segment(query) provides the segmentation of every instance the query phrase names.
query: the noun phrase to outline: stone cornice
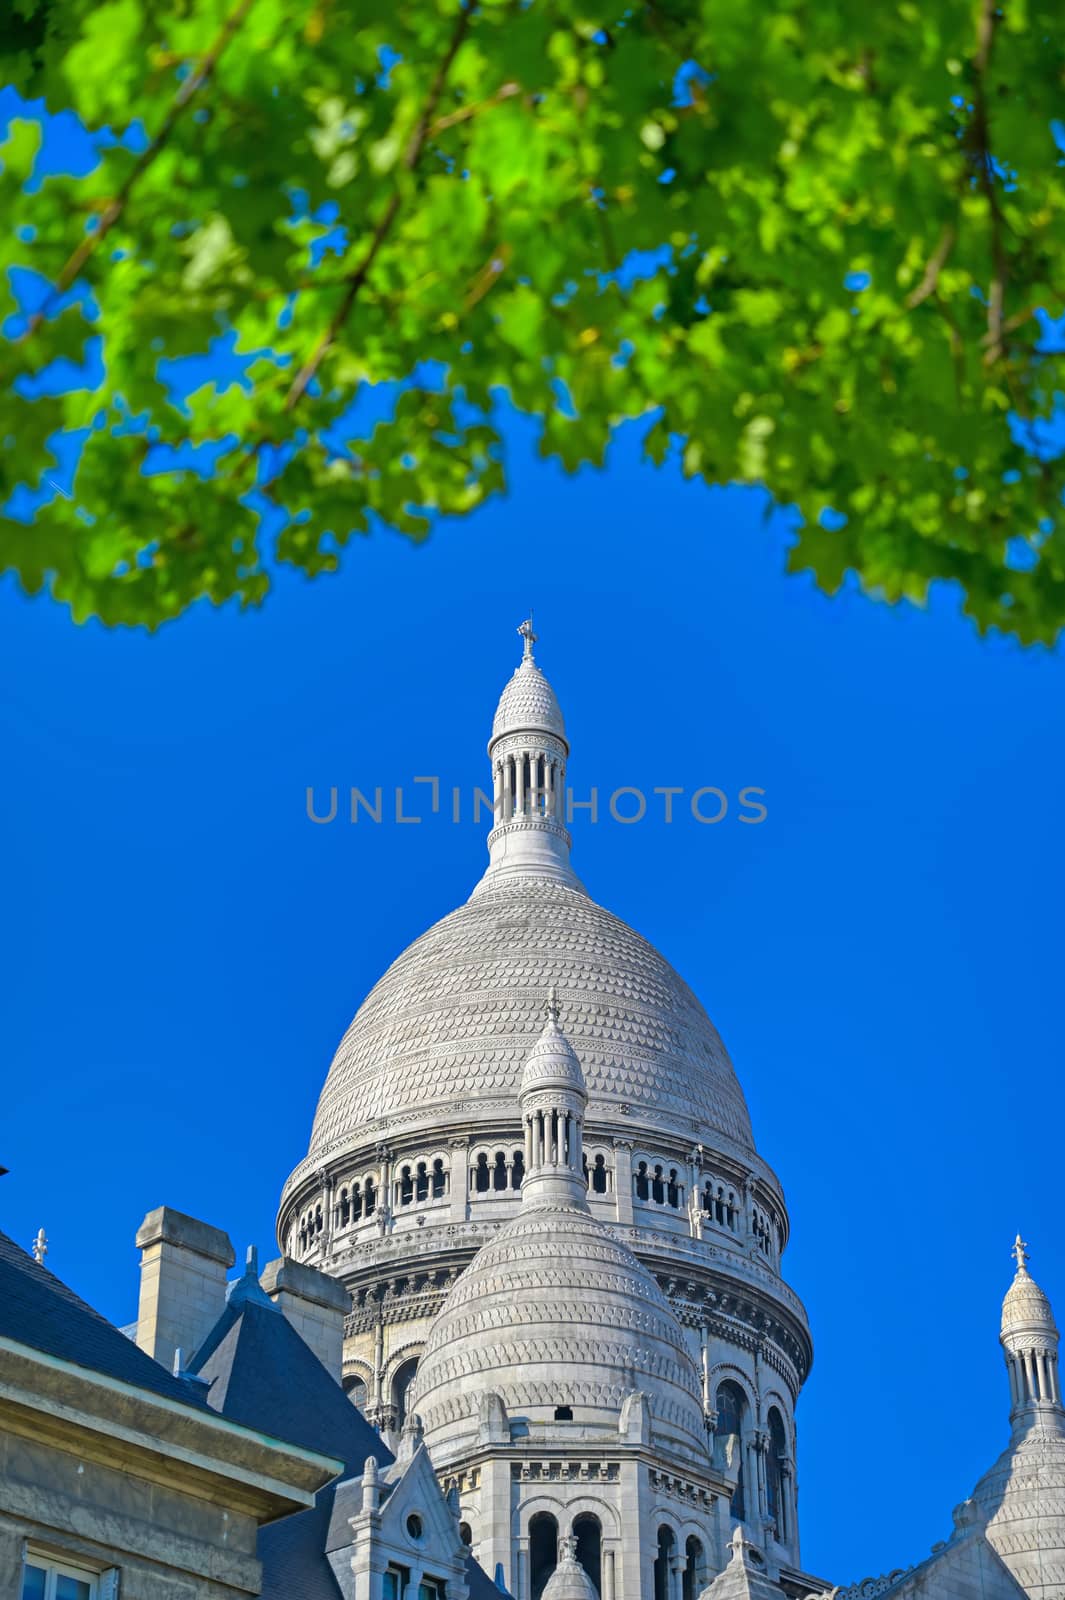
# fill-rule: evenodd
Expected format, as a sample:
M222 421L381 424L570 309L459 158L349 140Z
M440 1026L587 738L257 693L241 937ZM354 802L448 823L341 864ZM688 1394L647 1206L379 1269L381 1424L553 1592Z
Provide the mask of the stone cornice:
M0 1416L10 1430L134 1474L138 1477L210 1498L263 1521L313 1505L315 1493L341 1471L344 1463L274 1439L234 1423L206 1407L182 1404L0 1337L3 1370L0 1379Z

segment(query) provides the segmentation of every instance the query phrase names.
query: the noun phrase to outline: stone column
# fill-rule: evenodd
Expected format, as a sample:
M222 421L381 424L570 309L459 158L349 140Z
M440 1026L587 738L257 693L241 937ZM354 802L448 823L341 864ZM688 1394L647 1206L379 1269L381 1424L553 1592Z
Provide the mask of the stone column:
M615 1552L613 1547L605 1547L602 1553L603 1567L602 1571L603 1583L603 1593L602 1600L616 1600L615 1575Z
M469 1183L469 1140L464 1138L455 1138L450 1141L451 1156L450 1167L450 1219L452 1223L464 1222L468 1215Z
M631 1141L615 1139L613 1145L615 1156L615 1191L616 1219L619 1223L631 1225L633 1221L633 1189L632 1156L633 1145Z
M321 1202L323 1210L323 1229L320 1241L320 1251L323 1259L328 1259L332 1252L334 1183L332 1176L323 1168L318 1171L317 1175L321 1184Z

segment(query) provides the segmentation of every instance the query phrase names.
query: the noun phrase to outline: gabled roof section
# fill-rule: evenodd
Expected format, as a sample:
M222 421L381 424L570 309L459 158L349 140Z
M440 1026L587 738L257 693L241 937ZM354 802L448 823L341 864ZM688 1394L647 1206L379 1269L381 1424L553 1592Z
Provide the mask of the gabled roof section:
M190 1371L207 1384L207 1403L232 1420L313 1451L342 1459L348 1474L361 1474L366 1457L373 1454L381 1465L393 1461L391 1452L281 1312L250 1297L231 1297L219 1321L193 1359Z
M0 1232L0 1336L101 1375L144 1390L152 1394L203 1409L203 1403L193 1386L171 1374L4 1234Z

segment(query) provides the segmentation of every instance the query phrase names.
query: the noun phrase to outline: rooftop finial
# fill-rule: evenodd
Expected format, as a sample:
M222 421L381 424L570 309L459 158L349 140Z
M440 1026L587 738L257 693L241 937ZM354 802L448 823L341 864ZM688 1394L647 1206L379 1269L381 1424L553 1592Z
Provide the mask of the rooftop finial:
M533 614L531 609L527 619L523 621L517 630L524 640L524 647L523 660L533 661L533 646L537 641L538 636L534 633L533 624Z
M43 1227L38 1230L32 1246L32 1252L34 1259L39 1265L43 1265L45 1257L48 1252L48 1240Z
M547 999L545 1003L545 1013L548 1019L557 1023L560 1017L560 1009L556 986L552 985L549 990Z
M1018 1272L1026 1272L1028 1257L1026 1244L1018 1231L1012 1250L1016 1263Z

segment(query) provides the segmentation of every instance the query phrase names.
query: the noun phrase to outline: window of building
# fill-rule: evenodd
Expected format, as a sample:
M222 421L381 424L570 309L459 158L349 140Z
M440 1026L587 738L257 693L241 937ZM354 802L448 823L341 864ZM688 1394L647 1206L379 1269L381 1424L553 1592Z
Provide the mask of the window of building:
M670 1600L672 1586L670 1580L675 1547L675 1536L669 1525L663 1525L658 1529L657 1554L653 1569L654 1587L654 1600Z
M392 1400L396 1416L396 1427L401 1430L407 1420L408 1404L408 1394L417 1370L417 1358L412 1358L402 1363L395 1373L392 1384Z
M352 1403L361 1410L364 1410L368 1399L367 1387L364 1381L353 1375L344 1378L342 1386Z
M601 1526L599 1520L592 1513L579 1515L573 1522L572 1533L576 1541L576 1559L593 1584L597 1592L601 1592Z
M745 1503L742 1446L745 1417L747 1408L746 1399L740 1386L731 1380L726 1380L718 1386L715 1403L718 1419L715 1431L718 1437L734 1437L738 1459L738 1475L731 1503L731 1516L742 1521L745 1517Z
M529 1525L530 1571L532 1600L539 1600L549 1579L556 1569L558 1560L558 1529L556 1520L550 1513L542 1512L532 1516Z
M696 1536L688 1536L685 1547L685 1563L682 1582L682 1600L698 1600L709 1581L709 1577L703 1544Z
M768 1512L777 1540L784 1541L787 1536L783 1465L787 1452L786 1434L781 1414L775 1406L768 1413L768 1431L769 1435L766 1479Z
M23 1568L21 1600L101 1600L101 1574L94 1573L32 1553L26 1556ZM113 1583L108 1581L107 1586L111 1593L115 1593ZM103 1575L106 1580L111 1575Z

